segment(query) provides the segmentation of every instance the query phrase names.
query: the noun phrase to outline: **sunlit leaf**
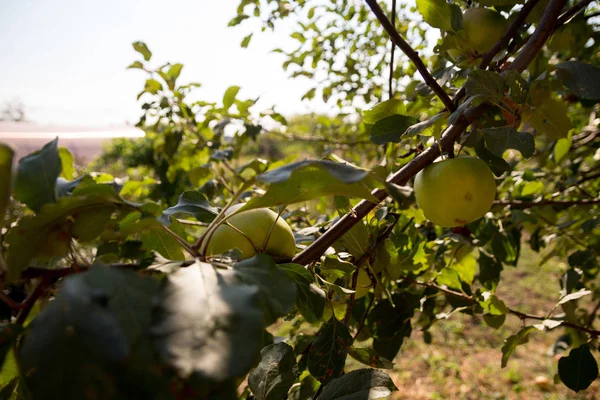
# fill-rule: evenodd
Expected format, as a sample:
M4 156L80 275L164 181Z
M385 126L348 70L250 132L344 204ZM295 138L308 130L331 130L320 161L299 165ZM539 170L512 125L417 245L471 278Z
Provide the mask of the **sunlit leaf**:
M444 31L451 31L453 30L451 22L452 20L452 11L450 5L444 0L416 0L417 9L425 21L434 28L438 28Z
M149 61L152 55L151 51L149 50L147 46L144 42L138 41L139 42L134 42L133 45L134 50L141 54L144 58L145 61Z

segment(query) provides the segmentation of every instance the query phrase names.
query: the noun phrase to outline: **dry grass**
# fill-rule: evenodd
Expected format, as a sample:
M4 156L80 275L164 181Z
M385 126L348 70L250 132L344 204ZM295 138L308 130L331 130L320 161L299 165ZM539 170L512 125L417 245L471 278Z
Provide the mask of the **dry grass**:
M415 400L454 399L525 399L529 400L546 399L558 400L567 399L600 399L600 384L597 380L588 390L576 394L560 383L554 384L553 380L557 370L557 361L546 353L563 332L561 328L551 332L534 332L528 343L517 348L505 369L501 368L501 347L505 338L518 331L522 324L517 317L508 317L505 325L497 331L471 316L454 314L449 320L439 322L431 331L434 341L428 345L423 342L421 332L414 332L412 337L408 340L395 360L396 368L391 374L399 390L390 398ZM541 257L523 248L523 255L517 268L506 267L497 294L511 307L522 311L543 315L552 309L558 297L560 271L565 266L555 261L540 267L537 262Z

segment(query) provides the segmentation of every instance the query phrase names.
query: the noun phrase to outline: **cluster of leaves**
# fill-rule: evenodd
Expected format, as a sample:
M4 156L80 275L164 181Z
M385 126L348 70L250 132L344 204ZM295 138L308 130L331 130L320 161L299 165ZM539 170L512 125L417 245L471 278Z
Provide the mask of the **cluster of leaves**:
M442 30L437 53L426 59L443 89L456 95L457 110L443 110L430 88L412 76L412 65L401 61L393 72L403 87L399 95L357 114L301 120L282 128L264 129L266 119L285 125L287 121L273 110L252 114L255 100L238 100L238 87L227 88L221 104L187 100L195 84L178 85L181 63L149 68L152 53L143 42L133 44L144 59L129 66L150 74L141 94L145 139L118 142L100 159L126 178L91 171L76 177L71 155L54 140L13 167L12 150L0 145L0 221L7 221L0 248L2 280L0 398L154 398L357 399L386 397L396 388L386 372L413 330L423 330L425 340L432 341L431 326L461 312L482 318L491 328L499 328L510 315L523 320L524 327L505 340L501 364L536 330L566 329L573 349L557 363L559 379L576 392L585 389L598 377L596 315L581 304L581 298L599 300L600 227L599 204L600 133L596 116L600 96L596 24L583 13L566 22L524 73L504 68L519 49L518 42L540 20L536 8L510 44L498 54L489 70L449 62L444 55L446 38L460 31L458 7L439 0L418 0L416 10L400 10L399 33L424 37L425 24ZM366 7L345 1L318 2L243 1L232 24L243 21L249 8L272 29L278 19L307 16L309 23L301 23L300 48L288 55L301 70L327 70L332 76L322 93L352 102L380 100L382 91L374 76L382 77L386 39ZM385 177L419 162L424 146L441 147L440 135L461 121L466 108L486 106L456 144L442 150L478 156L490 165L498 180L498 200L488 215L464 227L446 230L429 223L415 205L412 190ZM203 240L223 218L225 208L239 199L248 200L246 208L285 207L281 215L294 227L297 246L306 255L362 200L378 205L302 265L291 259L279 264L265 254L237 261L235 252L211 259L203 253ZM496 293L504 269L517 267L522 244L567 261L555 305L563 314L531 315L509 307ZM279 161L251 157L266 136L297 142L287 149L277 140ZM514 18L522 9L520 2L482 2ZM299 146L308 144L321 159L295 160ZM570 38L589 45L565 50L556 43ZM419 11L425 23L410 25L403 13ZM348 356L365 367L346 371ZM385 189L391 198L380 201Z

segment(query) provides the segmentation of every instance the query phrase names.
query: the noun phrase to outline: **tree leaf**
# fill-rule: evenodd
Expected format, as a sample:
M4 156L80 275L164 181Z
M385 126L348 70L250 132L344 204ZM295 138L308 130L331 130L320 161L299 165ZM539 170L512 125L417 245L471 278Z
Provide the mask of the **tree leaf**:
M143 63L139 61L135 61L126 68L129 69L144 69L144 67Z
M0 182L3 182L0 186L0 229L3 227L6 213L6 210L10 200L12 185L12 164L14 152L9 146L0 143Z
M247 48L253 35L252 33L243 38L242 43L241 41L240 45L242 48Z
M111 393L117 389L118 366L125 361L131 352L128 341L118 321L107 306L107 292L96 290L88 285L82 274L67 278L57 297L45 307L39 315L31 322L23 344L19 350L21 369L33 398L52 398L71 399L84 398L86 393L93 389L99 398L109 398ZM103 382L102 386L92 385L99 379ZM69 377L68 382L64 381L65 377Z
M18 325L6 322L2 322L0 325L0 366L2 366L6 360L7 356L12 349L14 343L23 330L23 327Z
M242 282L255 285L260 289L259 294L262 302L266 325L272 325L278 318L287 314L291 309L295 303L297 287L295 283L285 272L280 269L272 258L265 254L258 254L253 257L239 262L234 265L234 270Z
M367 124L374 124L383 119L387 117L399 114L406 114L406 107L403 101L398 99L393 98L378 104L372 108L367 110L363 110L363 122Z
M216 270L212 265L198 261L189 267L183 268L168 276L156 312L152 332L155 338L155 343L163 360L176 369L179 375L184 378L192 376L201 380L210 382L214 386L236 377L244 376L250 369L258 355L263 334L263 318L257 286L240 284L233 271L225 270Z
M56 201L56 180L60 176L62 168L57 146L58 138L44 145L42 149L24 157L19 161L14 189L14 197L18 200L25 204L34 211L38 211L42 205Z
M150 51L145 43L140 41L138 41L133 43L133 46L134 50L141 54L144 58L145 61L149 61L152 55L151 51Z
M386 398L393 392L398 390L389 375L383 371L372 369L358 369L350 372L342 376L333 380L325 387L318 400L372 400Z
M295 355L292 347L285 343L282 342L270 345L261 350L261 360L257 367L251 370L248 379L248 384L257 400L279 400L285 398L290 388L295 381L298 374L298 368Z
M561 380L567 387L576 392L587 389L593 381L597 379L599 371L597 363L590 351L589 344L586 343L575 349L571 350L568 357L560 357L558 364L558 373Z
M591 100L600 100L600 68L597 66L577 61L568 61L556 65L558 75L564 85L579 97Z
M327 160L308 160L290 164L280 168L258 175L257 180L270 184L265 194L260 197L254 197L244 206L243 210L262 207L269 207L285 205L301 202L321 197L337 195L362 198L372 201L376 201L370 190L375 187L376 179L369 171L348 165Z
M323 324L318 334L309 351L308 360L308 370L314 377L324 384L340 376L343 372L344 367L349 347L352 345L352 338L346 326L333 316L330 320Z
M552 140L556 140L567 137L569 130L573 127L569 117L566 104L550 97L541 100L534 109L523 114L526 120L535 128L538 133L546 135Z
M400 142L407 129L418 122L416 118L409 116L397 114L384 118L376 123L371 127L369 140L377 144L385 144L389 142L398 143Z
M62 171L60 176L68 180L74 179L75 174L74 161L74 157L68 149L64 147L60 147L58 150L61 163Z
M482 129L485 140L486 146L489 150L497 156L502 157L503 153L508 149L513 149L517 150L526 158L530 158L533 154L535 150L535 142L533 136L529 133L516 131L513 127L494 127Z
M156 94L161 90L163 89L162 84L159 82L153 79L147 79L145 85L144 92L146 92L152 94Z
M422 15L424 20L431 26L435 28L438 28L444 31L451 31L453 30L451 22L452 20L452 11L450 5L444 0L417 0L416 3L418 11Z
M171 65L169 69L166 74L166 75L169 79L174 84L179 76L183 67L183 65L179 63L178 63Z
M191 215L199 221L206 222L211 222L218 213L217 209L211 206L206 198L202 193L195 191L185 191L180 196L177 204L164 210L162 214L159 218L160 221L167 226L171 224L171 217L181 213Z
M584 289L582 289L577 292L572 293L565 296L560 299L558 303L560 305L564 304L570 301L576 300L592 293L590 290Z
M230 86L225 92L223 98L223 108L228 111L230 107L234 104L236 96L241 88L238 86Z
M484 70L476 69L471 71L465 84L465 89L468 96L481 96L493 103L499 104L502 100L506 85L504 80L501 75L495 72Z
M359 348L352 346L349 349L348 354L354 359L360 362L373 368L389 369L393 369L394 365L392 362L383 357L379 356L375 350L367 348Z
M177 239L168 233L160 226L149 226L141 232L141 239L143 243L143 248L149 250L156 251L166 258L173 260L184 260L185 258L181 246L177 240Z
M518 333L507 338L501 350L502 352L502 360L501 364L502 368L506 367L508 360L512 354L516 349L517 346L527 343L529 335L535 328L531 326L529 326L521 329Z
M486 147L485 140L481 140L474 146L477 156L487 163L490 168L497 177L502 176L506 172L510 171L511 169L510 165L501 157L497 156Z
M368 323L373 333L373 348L380 356L390 360L394 359L401 347L405 338L409 337L412 331L411 319L414 315L414 311L419 305L420 296L403 293L393 295L393 304L388 300L378 302L368 316Z
M560 138L556 143L554 147L553 153L556 163L560 163L562 160L568 153L570 149L572 144L572 140L569 138Z
M77 213L82 211L91 212L112 207L116 209L115 199L106 195L96 195L92 196L84 196L64 197L56 203L47 204L35 215L21 218L16 225L9 230L5 240L8 245L7 263L9 268L9 280L17 279L25 268L29 266L30 261L38 256L59 257L67 254L72 234L72 220Z
M405 132L405 137L411 137L420 134L424 136L430 136L435 135L436 130L441 130L444 121L448 116L450 112L442 112L428 119L428 120L417 123L407 128Z
M300 265L289 263L278 265L297 284L296 301L296 306L306 321L313 324L319 322L323 314L326 301L326 293L314 283L314 278L310 271Z

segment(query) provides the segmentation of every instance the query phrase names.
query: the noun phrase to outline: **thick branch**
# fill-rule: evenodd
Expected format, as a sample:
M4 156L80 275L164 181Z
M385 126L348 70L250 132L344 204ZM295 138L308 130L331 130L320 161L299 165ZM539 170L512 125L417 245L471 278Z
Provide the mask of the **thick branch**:
M403 51L413 63L426 83L434 92L448 110L453 111L457 108L456 107L448 95L431 74L417 53L400 35L379 5L376 0L365 0L388 34L393 43Z
M345 215L334 225L330 228L320 237L303 251L294 257L293 262L304 265L309 263L321 256L335 241L378 205L364 200L356 205L353 210ZM435 144L421 153L390 177L387 181L399 185L404 185L416 174L440 156L440 148ZM482 114L487 107L485 104L474 108L469 108L458 120L454 125L450 125L446 130L440 141L440 145L444 149L450 148L469 124ZM372 194L381 201L387 197L388 193L382 189L376 189Z
M509 42L517 33L519 29L525 21L527 17L539 1L540 0L529 0L521 9L516 17L505 32L501 38L488 52L483 55L479 68L483 69L487 68L496 54L503 48L507 46Z
M548 206L568 207L578 205L589 205L600 204L600 199L582 199L578 200L547 200L531 201L509 200L498 200L494 201L494 205L499 205L508 206L512 208L524 209L539 206Z
M526 69L529 64L543 47L546 42L552 34L556 25L558 16L559 16L567 0L551 0L548 5L537 28L523 49L508 68L521 72Z

